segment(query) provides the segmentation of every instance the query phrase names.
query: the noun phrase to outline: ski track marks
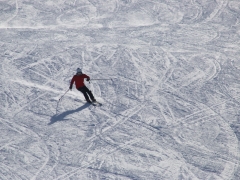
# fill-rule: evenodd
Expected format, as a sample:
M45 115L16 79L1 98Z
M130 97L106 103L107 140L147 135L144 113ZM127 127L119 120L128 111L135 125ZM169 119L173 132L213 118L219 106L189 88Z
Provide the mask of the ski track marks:
M19 4L18 0L16 0L15 3L15 10L16 8L15 12L12 17L11 17L2 23L0 25L4 26L8 26L9 22L10 22L15 18L16 18L19 13Z
M123 180L140 179L237 179L239 175L239 138L230 126L238 122L239 102L239 81L229 80L231 76L238 80L238 45L239 39L235 32L237 28L237 22L231 15L236 15L239 9L233 6L238 2L225 0L209 1L189 1L157 2L152 0L144 1L97 1L81 2L77 1L41 2L34 1L22 2L15 0L15 11L0 24L6 28L12 27L9 31L3 30L1 48L2 57L1 72L1 109L0 118L2 138L0 142L0 172L3 179L53 179L57 180L78 179L119 179ZM103 100L103 106L99 107L90 106L81 108L83 100L81 93L75 90L69 92L58 102L69 86L69 81L75 72L76 67L80 67L93 78L111 77L114 81L93 81L87 85L93 92L97 99ZM18 25L23 23L21 16L26 20L24 26L36 22L36 28L23 28ZM59 112L59 118L53 124L49 123L51 117L57 116ZM25 10L33 13L24 15ZM231 57L236 61L229 63ZM229 112L234 113L228 118Z

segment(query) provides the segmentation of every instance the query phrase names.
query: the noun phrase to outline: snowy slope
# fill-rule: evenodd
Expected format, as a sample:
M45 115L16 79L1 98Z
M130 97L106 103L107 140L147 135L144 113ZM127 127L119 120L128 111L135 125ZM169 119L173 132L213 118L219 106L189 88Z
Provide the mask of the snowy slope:
M110 0L42 0L0 0L0 129L0 180L149 180L183 180L187 179L202 180L240 180L239 154L240 118L240 2L236 0ZM75 89L68 92L59 102L59 98L69 89L69 82L78 66L93 79L113 79L111 80L94 80L86 84L103 106L95 107L85 103L83 95Z

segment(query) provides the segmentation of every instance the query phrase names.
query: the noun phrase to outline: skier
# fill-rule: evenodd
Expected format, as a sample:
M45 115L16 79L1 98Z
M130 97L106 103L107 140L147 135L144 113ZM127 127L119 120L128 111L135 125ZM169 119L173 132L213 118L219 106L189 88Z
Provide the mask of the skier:
M76 75L74 75L71 81L69 89L72 90L73 83L75 82L76 89L82 92L87 102L91 103L92 102L96 102L96 100L93 95L91 91L85 86L84 82L84 78L86 78L88 82L89 80L90 82L90 77L85 74L83 74L81 69L79 68L77 68L77 72ZM90 101L91 98L92 101ZM90 99L89 98L90 96Z

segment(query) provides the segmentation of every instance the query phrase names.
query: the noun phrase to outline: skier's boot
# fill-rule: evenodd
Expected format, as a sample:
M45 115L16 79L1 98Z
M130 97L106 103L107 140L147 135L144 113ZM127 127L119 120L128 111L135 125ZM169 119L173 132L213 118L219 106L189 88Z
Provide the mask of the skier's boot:
M87 103L92 103L89 99L85 101L89 102Z

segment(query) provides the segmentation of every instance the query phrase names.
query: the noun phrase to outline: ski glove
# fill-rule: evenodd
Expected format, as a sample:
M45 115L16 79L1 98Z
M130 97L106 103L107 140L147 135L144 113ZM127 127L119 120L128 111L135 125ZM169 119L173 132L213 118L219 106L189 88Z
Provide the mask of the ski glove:
M72 86L70 86L69 89L72 90Z
M87 78L87 81L90 81L90 78Z

